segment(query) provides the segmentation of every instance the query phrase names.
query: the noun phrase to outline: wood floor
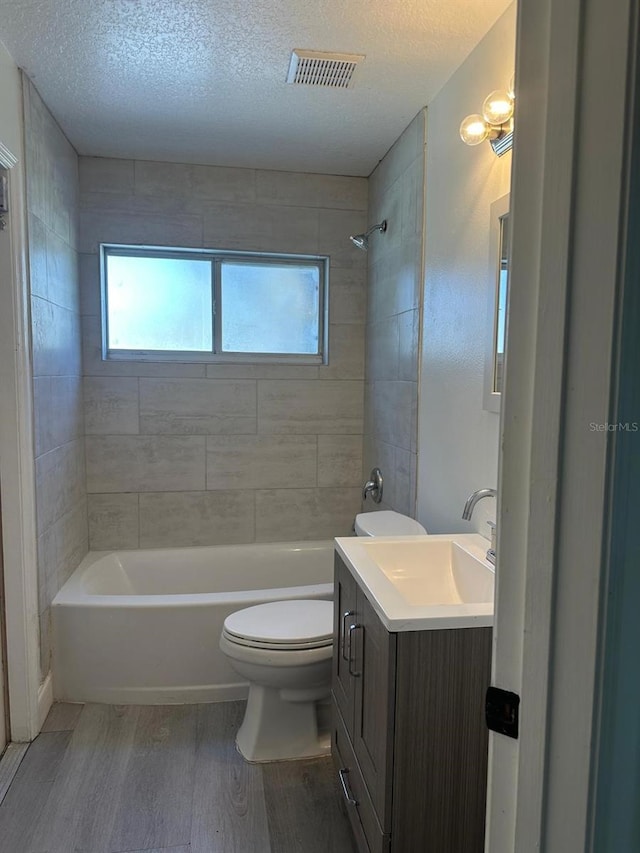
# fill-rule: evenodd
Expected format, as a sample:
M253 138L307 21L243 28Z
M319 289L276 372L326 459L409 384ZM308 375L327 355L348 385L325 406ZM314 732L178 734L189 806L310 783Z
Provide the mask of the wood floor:
M259 765L247 765L235 750L234 739L244 708L243 702L181 706L54 705L41 734L29 748L0 807L0 853L194 853L352 853L354 849L347 820L342 811L330 758Z

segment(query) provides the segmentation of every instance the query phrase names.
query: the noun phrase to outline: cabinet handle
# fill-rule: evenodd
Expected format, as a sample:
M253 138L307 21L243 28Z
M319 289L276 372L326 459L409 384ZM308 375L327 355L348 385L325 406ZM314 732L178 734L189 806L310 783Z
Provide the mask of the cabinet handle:
M357 806L358 802L353 796L349 789L347 777L349 772L349 768L343 768L339 770L339 777L341 784L344 796L347 802L351 805Z
M354 677L361 677L361 672L354 671L352 668L352 664L353 660L352 655L352 636L353 632L357 629L363 629L363 625L358 623L350 625L348 633L349 640L348 655L348 667L350 675Z
M342 657L345 661L349 659L345 653L346 628L346 619L350 616L356 615L354 610L348 610L344 612L342 619L342 628L341 645Z

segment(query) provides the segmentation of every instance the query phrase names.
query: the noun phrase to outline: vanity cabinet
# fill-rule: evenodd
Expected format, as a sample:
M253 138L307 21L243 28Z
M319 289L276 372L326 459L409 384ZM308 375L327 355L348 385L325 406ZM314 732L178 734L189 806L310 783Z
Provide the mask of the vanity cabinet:
M488 740L484 719L484 695L490 680L491 627L389 632L340 556L335 557L332 753L345 804L360 853L483 853Z

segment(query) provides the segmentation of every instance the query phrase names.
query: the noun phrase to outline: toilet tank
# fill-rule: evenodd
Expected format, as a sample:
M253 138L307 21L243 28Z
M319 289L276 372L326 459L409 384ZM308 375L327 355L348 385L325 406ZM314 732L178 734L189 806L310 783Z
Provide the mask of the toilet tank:
M357 536L390 536L423 535L427 533L424 527L417 521L405 515L389 510L383 510L375 512L357 514L354 527Z

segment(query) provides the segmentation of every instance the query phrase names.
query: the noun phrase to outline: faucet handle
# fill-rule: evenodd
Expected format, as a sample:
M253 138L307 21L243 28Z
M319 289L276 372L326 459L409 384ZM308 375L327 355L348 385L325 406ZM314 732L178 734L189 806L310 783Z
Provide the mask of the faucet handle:
M376 503L380 503L382 499L383 489L383 477L380 468L376 467L371 470L368 481L364 484L362 494L363 501L367 499L367 495L371 494L372 500Z

